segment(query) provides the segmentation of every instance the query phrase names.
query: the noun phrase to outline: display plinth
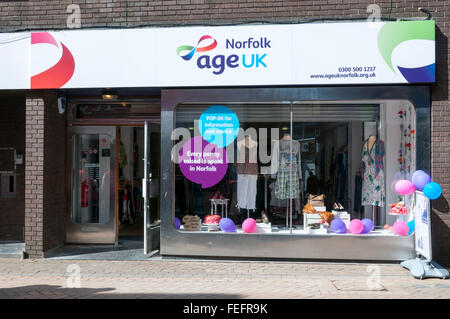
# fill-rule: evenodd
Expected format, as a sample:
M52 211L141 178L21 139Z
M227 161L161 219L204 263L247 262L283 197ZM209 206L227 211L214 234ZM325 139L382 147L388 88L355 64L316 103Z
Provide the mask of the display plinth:
M270 233L272 232L272 228L271 223L257 223L257 233Z

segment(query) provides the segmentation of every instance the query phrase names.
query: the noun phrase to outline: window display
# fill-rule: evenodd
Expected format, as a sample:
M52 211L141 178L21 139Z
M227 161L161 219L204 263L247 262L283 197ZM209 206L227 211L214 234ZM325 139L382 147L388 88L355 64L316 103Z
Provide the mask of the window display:
M293 102L282 104L232 104L222 105L204 104L179 105L176 110L176 127L172 137L174 141L173 151L176 171L175 190L175 218L186 221L186 216L199 216L200 228L183 223L179 227L180 231L243 233L310 235L316 234L327 235L345 234L394 235L382 226L387 222L393 224L388 218L389 212L402 211L402 207L408 206L406 198L400 206L399 195L385 187L394 183L394 178L400 171L404 176L415 169L415 139L409 135L414 134L414 108L396 107L376 104L320 104L311 105ZM391 145L399 143L408 149L401 151L403 164L398 171L398 148ZM402 117L391 117L391 113L398 113L400 108L407 109Z

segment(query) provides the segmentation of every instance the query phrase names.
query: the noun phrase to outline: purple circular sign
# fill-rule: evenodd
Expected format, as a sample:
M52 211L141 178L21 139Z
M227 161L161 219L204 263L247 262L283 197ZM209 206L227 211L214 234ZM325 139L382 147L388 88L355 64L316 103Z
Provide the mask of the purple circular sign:
M217 145L206 142L200 135L187 141L180 150L179 155L179 167L184 176L191 181L202 185L202 188L208 188L213 186L220 182L227 172L228 166L226 152L226 148L219 148Z

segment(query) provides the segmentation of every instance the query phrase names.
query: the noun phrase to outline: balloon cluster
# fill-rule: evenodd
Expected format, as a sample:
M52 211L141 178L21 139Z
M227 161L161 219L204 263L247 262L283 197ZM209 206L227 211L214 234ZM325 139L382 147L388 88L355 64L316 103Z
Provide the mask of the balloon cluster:
M349 225L349 229L352 234L364 234L368 233L373 230L374 226L374 225L371 219L366 218L362 220L356 219L352 220ZM332 231L342 234L347 232L346 224L340 219L336 218L331 221L331 223L330 227Z
M442 191L441 187L438 183L432 182L431 178L428 174L421 170L417 170L412 176L411 181L407 180L394 180L390 186L400 195L408 195L413 193L416 189L423 192L426 197L433 200L439 198L441 195Z

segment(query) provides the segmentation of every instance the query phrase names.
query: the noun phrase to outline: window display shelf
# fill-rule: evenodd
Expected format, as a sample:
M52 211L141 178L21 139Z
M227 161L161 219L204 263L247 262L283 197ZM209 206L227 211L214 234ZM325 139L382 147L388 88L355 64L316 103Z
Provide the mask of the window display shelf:
M183 225L180 227L180 231L187 233L201 233L205 234L213 232L216 234L226 233L231 235L236 234L241 234L252 235L257 234L280 235L307 236L315 236L319 235L326 236L347 236L370 237L399 237L399 236L384 229L378 229L374 230L367 234L353 234L348 231L347 233L341 234L336 233L328 229L326 226L322 228L318 229L312 229L310 228L304 229L301 227L297 227L292 230L292 234L289 228L282 228L275 226L270 226L270 223L262 229L258 229L255 233L246 234L241 228L236 228L236 231L233 233L228 233L223 231L219 228L213 231L206 226L202 226L201 231L185 231Z

